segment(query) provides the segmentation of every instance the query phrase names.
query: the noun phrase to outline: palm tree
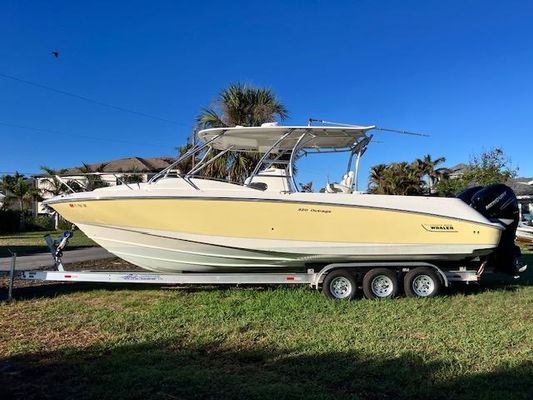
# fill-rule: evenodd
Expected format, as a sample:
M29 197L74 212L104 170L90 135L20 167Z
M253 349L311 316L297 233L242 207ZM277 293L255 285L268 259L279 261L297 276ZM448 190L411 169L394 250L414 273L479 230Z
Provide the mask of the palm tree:
M197 161L197 159L195 155L193 156L188 158L180 162L176 167L177 170L179 174L184 173L192 169L193 165L195 165ZM187 143L183 145L176 148L176 149L178 153L178 158L182 156L188 152L193 146L191 143Z
M220 93L215 103L214 107L203 108L201 113L197 118L199 125L204 128L225 127L240 125L243 126L260 126L262 123L275 121L278 118L282 120L288 118L288 112L285 106L279 102L275 95L270 89L262 88L256 88L239 83L235 83L224 89Z
M263 123L284 119L288 117L287 109L276 97L270 89L258 88L236 83L221 91L213 107L203 109L197 120L200 128L208 128L238 126L259 126ZM204 175L225 179L236 182L241 183L249 176L260 157L260 154L248 153L225 154L204 169ZM209 158L217 156L219 151L212 150Z
M385 174L387 169L387 165L383 164L379 164L374 166L370 169L369 188L372 193L380 194L384 194L385 180Z
M91 191L95 189L109 186L109 184L103 180L99 174L103 172L107 164L106 163L102 163L97 166L93 168L88 164L82 162L82 166L78 168L82 174L86 174L86 183L84 191Z
M16 201L20 212L20 228L24 230L27 209L32 203L34 200L38 200L41 198L39 192L32 182L32 180L17 172L13 176L7 175L3 176L1 183L2 189L5 193L7 202L12 201Z
M440 164L446 161L445 157L440 157L434 160L430 157L432 156L428 154L421 159L417 159L413 162L413 166L418 172L421 179L426 178L426 182L427 194L431 194L435 185L450 172L447 168L435 168Z
M387 165L383 164L379 164L371 168L370 183L370 187L369 191L376 194L395 195L419 195L422 191L421 187L422 183L420 179L418 170L413 167L413 165L405 162L393 163Z
M68 170L65 169L55 170L46 166L41 166L40 169L49 176L42 179L46 183L46 187L42 188L43 193L53 196L57 196L66 193L68 189L61 180L56 177L63 174Z
M61 195L69 191L68 187L56 176L63 174L68 170L65 169L55 170L46 166L41 166L40 169L48 175L48 176L42 180L46 184L39 190L41 191L40 195L42 196L53 197ZM59 222L59 215L56 211L49 207L45 207L50 211L54 217L54 228L58 230Z

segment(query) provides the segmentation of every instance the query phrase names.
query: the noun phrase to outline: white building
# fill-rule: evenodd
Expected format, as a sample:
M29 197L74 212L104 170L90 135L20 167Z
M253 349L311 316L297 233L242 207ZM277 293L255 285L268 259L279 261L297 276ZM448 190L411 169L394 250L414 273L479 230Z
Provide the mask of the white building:
M99 163L90 164L90 175L95 176L96 174L103 183L107 186L112 186L119 185L135 177L140 182L145 182L158 172L169 166L175 159L171 157L144 158L138 157L131 157ZM90 178L87 174L83 174L79 167L62 170L58 176L61 181L69 185L84 188L86 187ZM47 174L33 175L36 187L40 191L43 201L54 196L48 191L56 191L58 185L58 179ZM43 205L41 201L35 203L34 210L35 214L50 214L51 210ZM63 184L61 190L65 193L71 191Z
M513 181L512 188L515 192L518 198L521 215L522 220L533 221L533 180L530 178L518 178Z

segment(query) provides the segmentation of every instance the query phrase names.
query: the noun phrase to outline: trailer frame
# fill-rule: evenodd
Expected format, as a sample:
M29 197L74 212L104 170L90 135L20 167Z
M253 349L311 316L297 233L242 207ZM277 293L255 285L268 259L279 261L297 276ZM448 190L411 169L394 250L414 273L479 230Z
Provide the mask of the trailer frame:
M72 231L65 231L64 236L52 240L48 235L44 237L54 261L55 270L16 270L16 254L12 258L10 271L8 271L9 299L10 299L15 278L25 280L66 282L108 283L131 284L181 285L197 284L202 285L291 285L306 284L313 288L318 290L326 277L330 272L338 270L349 270L355 273L364 273L374 268L386 268L404 274L415 268L430 268L437 273L443 286L448 287L451 282L478 283L484 270L484 262L476 269L465 266L459 266L452 269L444 269L432 263L420 261L398 261L350 262L340 262L323 265L318 271L311 267L304 272L241 272L213 273L209 272L195 273L184 272L180 273L164 273L145 271L71 271L65 269L62 259L63 251L68 244L68 240L72 235Z

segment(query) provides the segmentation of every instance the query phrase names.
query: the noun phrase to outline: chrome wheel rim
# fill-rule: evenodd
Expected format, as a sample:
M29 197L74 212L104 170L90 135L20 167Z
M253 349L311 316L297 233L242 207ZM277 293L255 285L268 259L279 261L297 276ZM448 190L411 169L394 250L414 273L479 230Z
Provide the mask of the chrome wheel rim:
M338 299L343 299L349 297L352 292L352 284L348 278L340 276L333 279L330 283L330 291L333 296Z
M426 275L419 275L413 279L412 286L413 291L417 296L422 297L426 297L432 294L435 288L435 284L433 280L430 276Z
M371 289L373 294L378 297L381 298L389 297L393 293L394 285L392 279L385 275L378 275L372 280L371 285Z

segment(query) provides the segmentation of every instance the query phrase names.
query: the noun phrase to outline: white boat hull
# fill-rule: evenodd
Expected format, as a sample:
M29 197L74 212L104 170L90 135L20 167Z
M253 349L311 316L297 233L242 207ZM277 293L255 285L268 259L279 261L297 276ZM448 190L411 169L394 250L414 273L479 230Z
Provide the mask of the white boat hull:
M244 270L248 271L273 270L303 270L310 265L337 262L360 261L382 261L389 260L400 261L415 260L438 261L457 261L476 255L485 255L494 250L492 246L483 247L472 244L435 244L431 245L401 244L357 244L268 240L257 240L242 238L211 237L172 232L126 229L118 227L106 227L93 225L79 224L78 227L92 239L110 252L123 259L144 269L159 272L196 272Z

